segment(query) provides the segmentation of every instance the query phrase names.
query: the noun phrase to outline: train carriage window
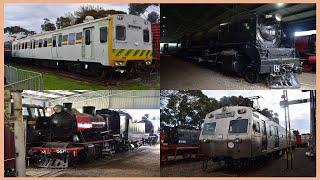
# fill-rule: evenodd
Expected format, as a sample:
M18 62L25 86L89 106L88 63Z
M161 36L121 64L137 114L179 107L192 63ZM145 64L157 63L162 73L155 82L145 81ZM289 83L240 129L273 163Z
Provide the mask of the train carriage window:
M149 30L148 29L144 29L143 32L143 41L145 42L149 42L150 41L149 34Z
M24 117L25 115L25 117L29 116L29 113L27 107L22 107L22 113Z
M31 40L29 44L30 44L30 49L34 48L33 47L33 44Z
M24 43L22 43L22 48L20 49L24 49Z
M91 43L91 33L90 29L86 29L88 30L85 30L85 45L90 45Z
M40 39L39 42L39 48L41 48L43 43L43 39Z
M253 130L258 133L260 133L260 123L257 121L253 121Z
M56 45L56 37L58 36L53 36L52 40L53 42L53 47L56 47L57 43Z
M45 115L44 110L41 108L39 108L39 115L42 117L46 116Z
M76 33L76 44L81 44L82 42L82 32L78 32L80 33Z
M39 113L37 108L30 108L31 116L32 118L36 118L39 117Z
M48 41L46 37L43 41L43 47L47 47L48 43Z
M107 27L101 27L100 30L100 43L103 43L107 42L107 33L108 35L107 31Z
M249 119L240 119L238 120L234 120L230 121L229 132L230 133L245 133L247 132L248 120Z
M52 38L48 38L48 46L51 46L52 44Z
M35 39L34 41L33 39L33 49L35 49L36 43Z
M25 49L29 48L28 47L28 42L25 42Z
M68 41L68 35L63 35L62 41L62 45L67 45Z
M213 135L215 133L216 123L217 122L214 122L210 123L205 123L203 127L202 135Z
M126 38L126 30L125 26L121 26L119 25L117 26L116 27L116 40L119 40L124 41Z
M57 39L58 43L58 47L61 47L62 43L62 35L61 33L58 37L58 41Z
M68 40L68 45L74 45L75 43L75 33L69 33Z

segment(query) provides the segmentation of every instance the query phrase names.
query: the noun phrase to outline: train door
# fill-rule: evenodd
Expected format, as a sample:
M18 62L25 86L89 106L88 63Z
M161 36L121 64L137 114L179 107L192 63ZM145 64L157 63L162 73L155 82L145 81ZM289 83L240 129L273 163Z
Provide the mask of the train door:
M266 125L265 121L262 121L261 129L262 133L262 151L266 151L267 149L268 143L267 138L267 134Z
M83 29L84 40L83 43L82 48L82 52L83 58L88 59L93 58L93 50L94 46L93 39L93 27L89 27L91 28L87 28Z
M61 54L61 50L62 38L62 34L55 34L57 35L53 35L52 38L52 58L59 58Z
M279 138L278 127L274 127L275 137L275 147L279 147Z
M269 126L268 139L268 141L269 149L272 150L275 148L275 136L274 127L273 126Z
M260 122L256 121L258 120L253 120L252 123L252 128L253 132L252 137L252 143L251 148L252 156L256 156L261 154L262 151L261 146L261 141L262 143L261 139L262 137L261 133Z

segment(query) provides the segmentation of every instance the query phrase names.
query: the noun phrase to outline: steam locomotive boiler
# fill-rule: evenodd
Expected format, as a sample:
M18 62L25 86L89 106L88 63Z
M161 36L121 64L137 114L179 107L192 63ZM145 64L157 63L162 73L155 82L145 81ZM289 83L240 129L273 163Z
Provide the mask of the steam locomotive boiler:
M301 72L301 68L298 57L296 58L295 50L290 43L290 38L285 34L278 17L271 15L248 14L239 16L212 28L207 31L199 32L183 37L181 41L181 47L177 54L189 59L208 62L213 65L219 65L224 72L233 72L242 75L247 82L254 83L258 82L263 75L267 75L268 85L272 88L288 88L286 87L297 88L301 86L295 77L295 73Z
M83 107L83 113L78 112L78 111L72 108L72 103L64 103L65 106L57 105L53 108L55 112L50 118L47 125L47 131L42 133L46 134L47 139L40 147L32 147L28 153L30 157L32 157L40 162L38 165L39 167L54 168L64 168L77 161L87 161L90 159L101 158L101 157L115 153L126 151L139 145L136 145L137 141L130 141L128 134L129 125L131 118L130 114L104 109L95 111L95 107L91 106L87 106Z

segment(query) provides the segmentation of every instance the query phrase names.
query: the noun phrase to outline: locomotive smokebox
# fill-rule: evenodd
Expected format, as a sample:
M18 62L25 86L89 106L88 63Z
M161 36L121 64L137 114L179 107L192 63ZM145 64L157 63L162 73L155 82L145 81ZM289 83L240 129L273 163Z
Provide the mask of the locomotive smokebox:
M83 113L89 114L94 116L95 114L95 107L93 106L83 106Z
M72 103L63 103L63 107L68 111L71 111L72 109Z

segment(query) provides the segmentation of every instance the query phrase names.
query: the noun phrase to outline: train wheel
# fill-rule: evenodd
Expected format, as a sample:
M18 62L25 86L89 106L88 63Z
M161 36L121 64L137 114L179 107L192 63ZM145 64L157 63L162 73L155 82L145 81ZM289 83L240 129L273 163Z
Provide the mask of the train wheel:
M253 68L249 66L249 67L246 68L243 73L245 80L250 83L257 83L259 80L259 72Z
M202 171L207 172L208 168L208 164L209 160L207 157L204 157L202 161Z

